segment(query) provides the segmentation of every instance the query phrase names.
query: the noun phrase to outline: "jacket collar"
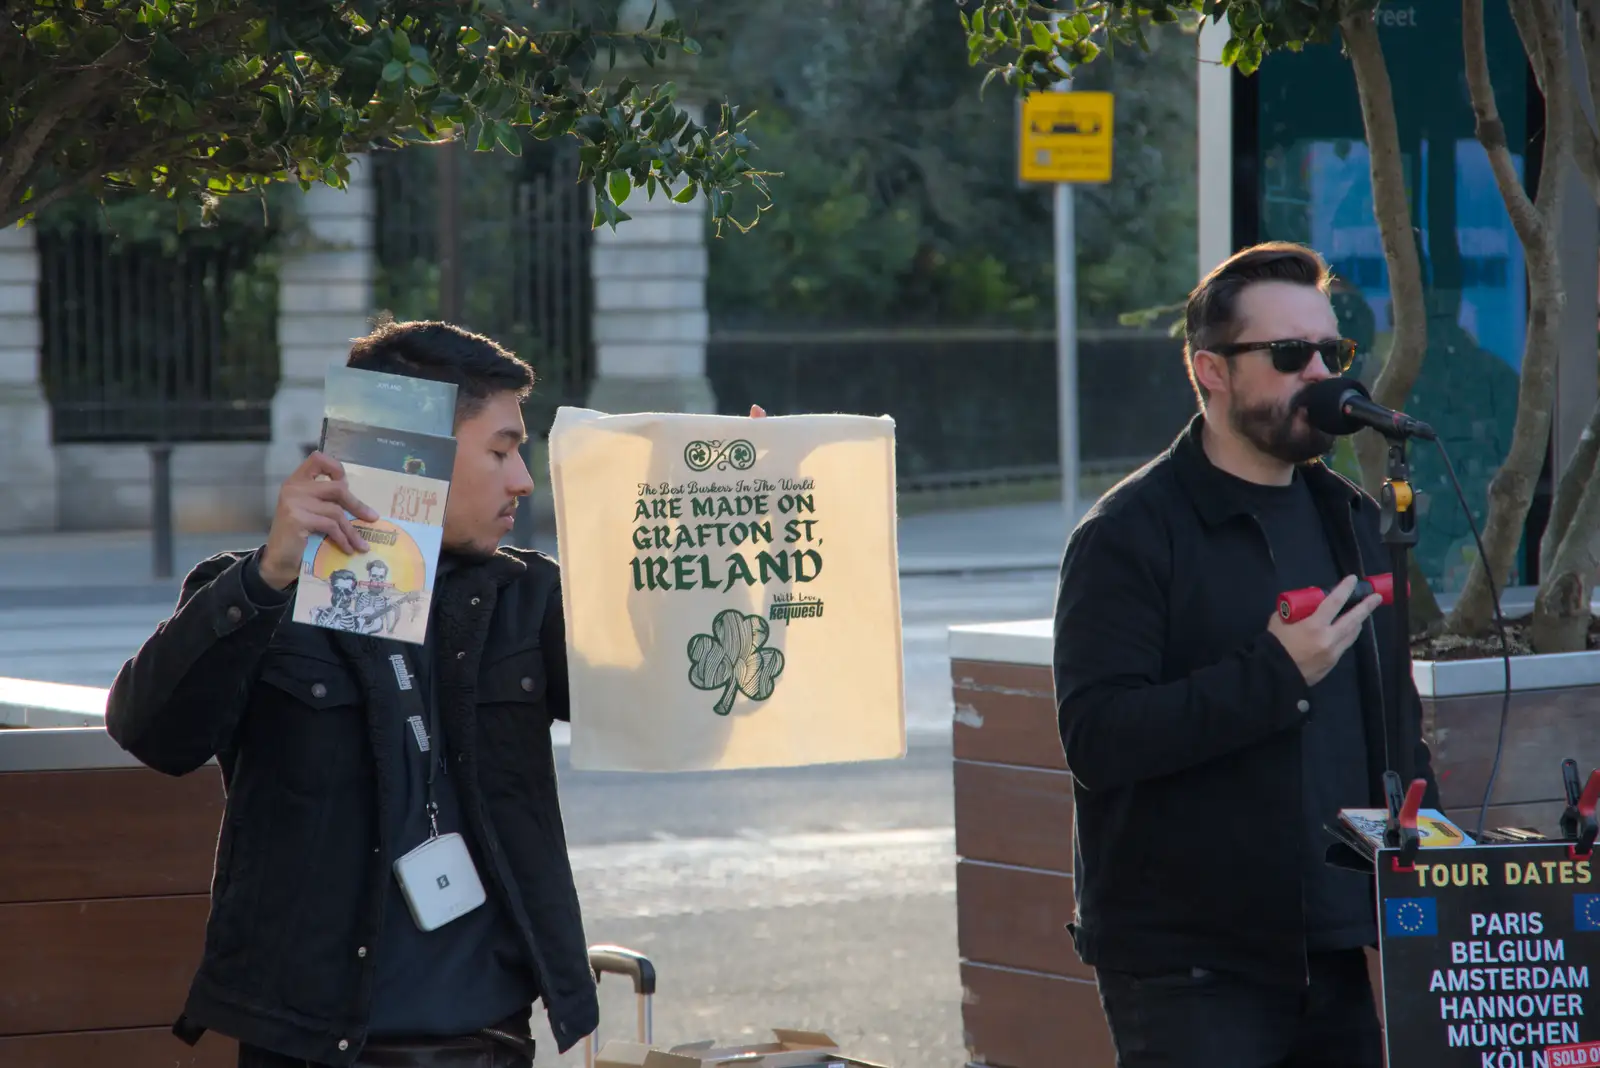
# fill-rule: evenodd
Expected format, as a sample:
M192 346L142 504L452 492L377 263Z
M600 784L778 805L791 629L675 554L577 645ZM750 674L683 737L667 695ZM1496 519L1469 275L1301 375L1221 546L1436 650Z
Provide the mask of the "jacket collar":
M1250 515L1251 511L1224 473L1215 467L1204 450L1201 435L1205 417L1198 412L1168 450L1178 475L1178 481L1205 522L1214 526L1240 515ZM1300 466L1300 470L1314 496L1323 507L1340 505L1352 510L1362 509L1368 499L1361 489L1318 459Z

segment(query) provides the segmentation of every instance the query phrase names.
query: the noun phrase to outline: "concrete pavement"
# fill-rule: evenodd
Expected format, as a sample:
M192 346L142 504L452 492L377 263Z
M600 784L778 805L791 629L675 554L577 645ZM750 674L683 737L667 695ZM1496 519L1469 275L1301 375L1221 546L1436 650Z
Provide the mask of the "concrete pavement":
M956 930L953 792L948 741L919 740L901 761L775 770L672 775L578 773L559 763L570 849L589 942L621 943L650 956L661 980L654 1014L658 1043L762 1041L773 1025L828 1031L852 1054L897 1068L956 1068L965 1064ZM601 983L602 1038L632 1038L635 1000L625 981L610 979ZM541 1037L537 1068L575 1068L583 1063L580 1048L558 1057L542 1018L535 1017L535 1034Z

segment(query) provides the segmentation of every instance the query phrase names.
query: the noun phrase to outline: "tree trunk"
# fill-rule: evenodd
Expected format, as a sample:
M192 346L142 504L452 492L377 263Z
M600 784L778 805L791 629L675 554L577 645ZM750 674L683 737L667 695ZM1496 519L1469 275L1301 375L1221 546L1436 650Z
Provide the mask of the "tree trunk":
M1413 226L1392 87L1371 11L1346 16L1339 25L1357 85L1368 146L1375 218L1379 229L1390 285L1393 326L1390 351L1371 389L1373 399L1384 406L1403 409L1419 373L1427 345L1425 305L1421 266ZM1385 439L1373 432L1361 432L1354 442L1365 488L1376 496L1384 480L1387 450Z
M1563 527L1544 542L1555 545L1537 596L1529 635L1535 652L1582 652L1588 647L1591 596L1597 567L1600 563L1600 481L1594 477L1600 449L1600 407L1599 403L1559 484L1553 521L1564 520ZM1546 118L1549 127L1563 120L1578 169L1596 200L1600 200L1600 144L1580 106L1566 50L1562 11L1555 10L1538 23L1547 62L1540 81L1548 102L1555 101L1563 114L1556 119ZM1578 20L1588 86L1591 92L1600 89L1600 1L1578 0ZM1563 517L1562 507L1571 512Z
M1591 102L1600 109L1600 0L1576 0L1578 33ZM1593 196L1600 203L1600 134L1580 108L1574 106L1572 117L1575 139L1573 147L1574 159Z
M1570 527L1573 516L1592 476L1600 450L1600 401L1597 401L1572 457L1560 476L1554 496L1550 518L1541 539L1539 558L1544 562L1544 573L1549 576L1561 543Z
M1350 57L1361 104L1367 142L1374 209L1390 283L1392 324L1391 343L1383 367L1370 387L1374 401L1392 408L1403 408L1419 374L1427 346L1427 315L1420 259L1413 226L1391 81L1371 12L1349 16L1341 22L1341 34ZM1375 432L1362 431L1353 442L1365 490L1375 497L1380 496L1387 469L1387 442ZM1411 628L1414 633L1430 627L1442 614L1419 563L1411 559Z
M1565 54L1549 0L1511 0L1512 14L1545 96L1545 137L1537 204L1530 201L1515 171L1493 93L1485 46L1482 0L1463 0L1463 42L1468 86L1476 119L1476 132L1487 153L1503 200L1525 251L1528 273L1529 310L1511 449L1489 485L1488 515L1483 538L1486 556L1471 569L1462 595L1446 622L1446 630L1458 634L1480 634L1487 630L1495 609L1489 578L1493 576L1495 590L1504 591L1535 486L1548 449L1564 294L1554 222L1559 216L1565 157L1569 143L1570 92L1564 92L1554 68L1564 71Z
M1593 478L1596 449L1591 446L1592 433L1586 430L1584 443L1580 446L1562 479L1562 489L1568 489L1569 480L1586 453L1590 462L1583 480L1574 480L1574 485L1581 485L1581 493L1571 505L1565 531L1547 569L1548 580L1540 584L1530 628L1530 641L1536 653L1574 652L1586 650L1593 576L1600 565L1600 480Z

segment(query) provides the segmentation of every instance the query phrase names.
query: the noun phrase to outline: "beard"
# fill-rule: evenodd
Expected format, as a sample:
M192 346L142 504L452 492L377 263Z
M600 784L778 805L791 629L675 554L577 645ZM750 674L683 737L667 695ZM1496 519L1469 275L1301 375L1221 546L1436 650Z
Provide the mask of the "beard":
M1229 409L1229 422L1233 430L1263 453L1283 462L1296 465L1307 463L1328 453L1334 445L1337 438L1296 419L1302 409L1298 393L1289 403L1268 401L1246 406L1235 405Z
M497 547L487 549L475 543L469 542L461 543L446 543L441 546L442 553L454 558L455 562L468 565L479 564L486 562L495 556Z

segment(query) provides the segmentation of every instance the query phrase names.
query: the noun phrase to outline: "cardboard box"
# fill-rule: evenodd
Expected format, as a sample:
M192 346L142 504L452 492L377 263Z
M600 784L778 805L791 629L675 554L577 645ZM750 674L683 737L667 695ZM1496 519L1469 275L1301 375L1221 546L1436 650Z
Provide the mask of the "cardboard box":
M663 1049L634 1042L610 1041L599 1052L595 1068L888 1068L840 1053L836 1042L827 1033L775 1028L772 1042L731 1046L716 1046L711 1039Z

